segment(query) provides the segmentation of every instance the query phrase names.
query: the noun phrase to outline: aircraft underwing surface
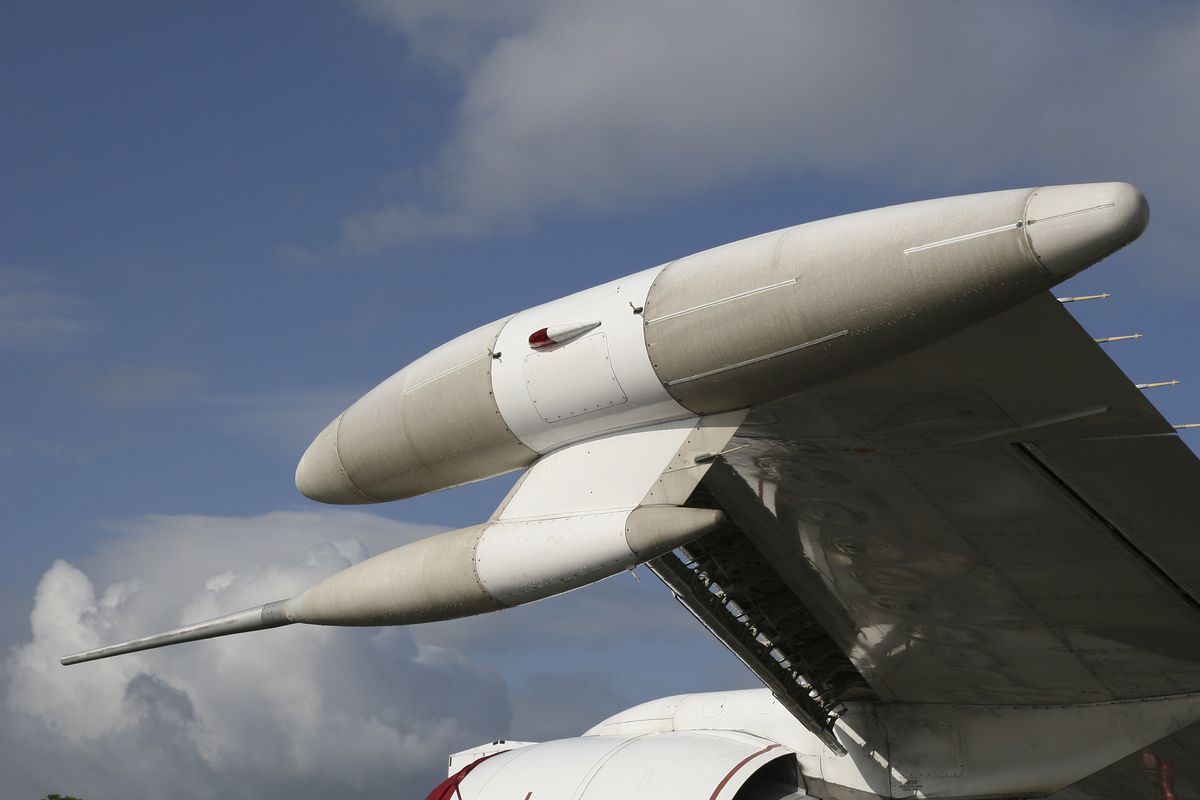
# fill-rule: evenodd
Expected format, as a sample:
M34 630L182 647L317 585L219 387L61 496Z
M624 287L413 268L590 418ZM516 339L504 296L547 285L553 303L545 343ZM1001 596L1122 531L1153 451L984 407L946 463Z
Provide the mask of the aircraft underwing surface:
M651 564L682 601L775 691L785 690L813 727L830 728L849 700L1014 705L1093 703L1200 691L1200 494L1200 463L1171 426L1054 297L1045 294L923 349L751 412L690 502L722 508L730 521L724 528ZM1130 791L1162 793L1161 759L1179 788L1194 787L1200 760L1200 731L1191 727L1070 789L1072 795L1104 796L1109 774Z

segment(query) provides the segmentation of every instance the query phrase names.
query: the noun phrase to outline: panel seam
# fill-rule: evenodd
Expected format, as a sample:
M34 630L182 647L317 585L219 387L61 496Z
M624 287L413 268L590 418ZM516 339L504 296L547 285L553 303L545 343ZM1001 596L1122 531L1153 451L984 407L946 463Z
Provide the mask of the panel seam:
M787 348L693 375L669 381L664 384L668 387L712 376L754 364L820 344L845 336L849 334L849 329L843 330L795 345Z
M1200 614L1200 601L1166 571L1156 560L1143 550L1118 526L1096 508L1062 477L1052 469L1034 444L1018 442L1012 445L1050 481L1078 503L1081 508L1106 527L1120 544L1140 563L1178 596L1193 612Z
M679 317L697 311L702 310L786 286L794 285L797 281L796 277L787 280L749 290L670 313L652 319L644 320L646 326Z

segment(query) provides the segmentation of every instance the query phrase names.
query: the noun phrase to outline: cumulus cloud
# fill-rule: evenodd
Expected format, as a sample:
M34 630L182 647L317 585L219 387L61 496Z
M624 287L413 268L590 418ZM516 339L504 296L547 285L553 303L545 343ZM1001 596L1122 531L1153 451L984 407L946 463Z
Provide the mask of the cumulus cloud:
M1025 175L1029 181L1135 179L1186 205L1181 216L1199 209L1190 188L1177 185L1179 165L1189 163L1200 128L1200 105L1184 101L1200 68L1200 9L1194 4L1163 4L1132 11L1094 4L1021 2L997 5L955 3L763 2L749 6L719 2L612 3L572 2L521 5L515 13L479 16L457 5L371 0L358 7L404 37L416 55L459 63L464 79L450 139L432 161L415 198L349 216L342 221L342 250L367 253L418 239L472 235L562 212L608 212L762 176L826 176L902 182L920 193L980 189L1000 175Z
M447 753L507 731L511 712L504 680L492 669L441 646L418 644L407 630L361 631L314 627L288 628L64 668L56 662L63 654L288 596L380 548L398 544L430 530L361 514L296 513L244 519L150 518L135 521L88 568L96 576L125 575L124 579L98 582L71 563L57 561L40 580L31 619L32 639L11 652L6 668L4 739L22 739L15 752L38 748L39 758L5 764L6 783L21 776L30 794L67 790L88 797L146 796L154 786L168 795L195 797L260 796L316 797L336 787L338 796L376 794L383 789L431 787L440 777ZM238 790L243 779L255 790Z
M18 352L42 351L76 344L95 330L94 323L88 319L85 302L62 287L50 277L37 271L0 265L0 349Z
M403 523L356 511L274 512L254 517L150 516L114 523L93 556L77 565L58 560L43 574L34 599L29 639L10 649L0 677L0 772L13 796L65 792L97 800L138 796L293 798L391 796L419 798L442 778L447 754L495 738L573 736L622 707L647 698L645 687L630 688L614 667L655 642L690 666L657 695L693 689L707 659L719 665L733 661L655 584L624 578L527 607L454 623L387 629L351 629L293 626L140 653L66 668L57 663L62 655L284 598L367 556L436 532L437 528Z
M460 73L466 73L476 65L497 38L513 34L529 23L545 0L514 0L510 2L481 4L465 0L356 0L357 9L366 17L404 35L411 44L415 57L441 63Z

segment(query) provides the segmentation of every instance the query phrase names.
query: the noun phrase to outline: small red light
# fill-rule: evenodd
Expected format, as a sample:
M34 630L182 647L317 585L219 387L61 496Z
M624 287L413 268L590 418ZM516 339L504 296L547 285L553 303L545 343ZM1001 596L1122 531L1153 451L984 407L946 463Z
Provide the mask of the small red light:
M549 337L547 328L543 328L536 331L529 336L529 345L534 348L542 348L555 343Z

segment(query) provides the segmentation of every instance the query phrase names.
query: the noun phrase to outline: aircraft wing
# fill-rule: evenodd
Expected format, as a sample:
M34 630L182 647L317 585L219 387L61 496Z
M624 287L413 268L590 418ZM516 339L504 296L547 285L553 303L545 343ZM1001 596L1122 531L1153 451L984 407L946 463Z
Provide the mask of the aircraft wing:
M745 409L712 415L673 420L572 443L544 455L524 473L487 523L419 540L352 565L292 597L157 634L64 656L60 662L68 665L181 643L291 624L360 625L410 624L483 613L547 597L614 575L708 531L723 518L720 512L681 508L746 416Z
M690 610L772 688L827 731L850 700L979 704L1074 704L1200 691L1200 462L1138 389L1057 301L1047 294L921 350L753 411L730 442L728 454L709 471L690 503L723 508L730 524L651 565ZM1164 749L1196 753L1196 728L1174 735Z

